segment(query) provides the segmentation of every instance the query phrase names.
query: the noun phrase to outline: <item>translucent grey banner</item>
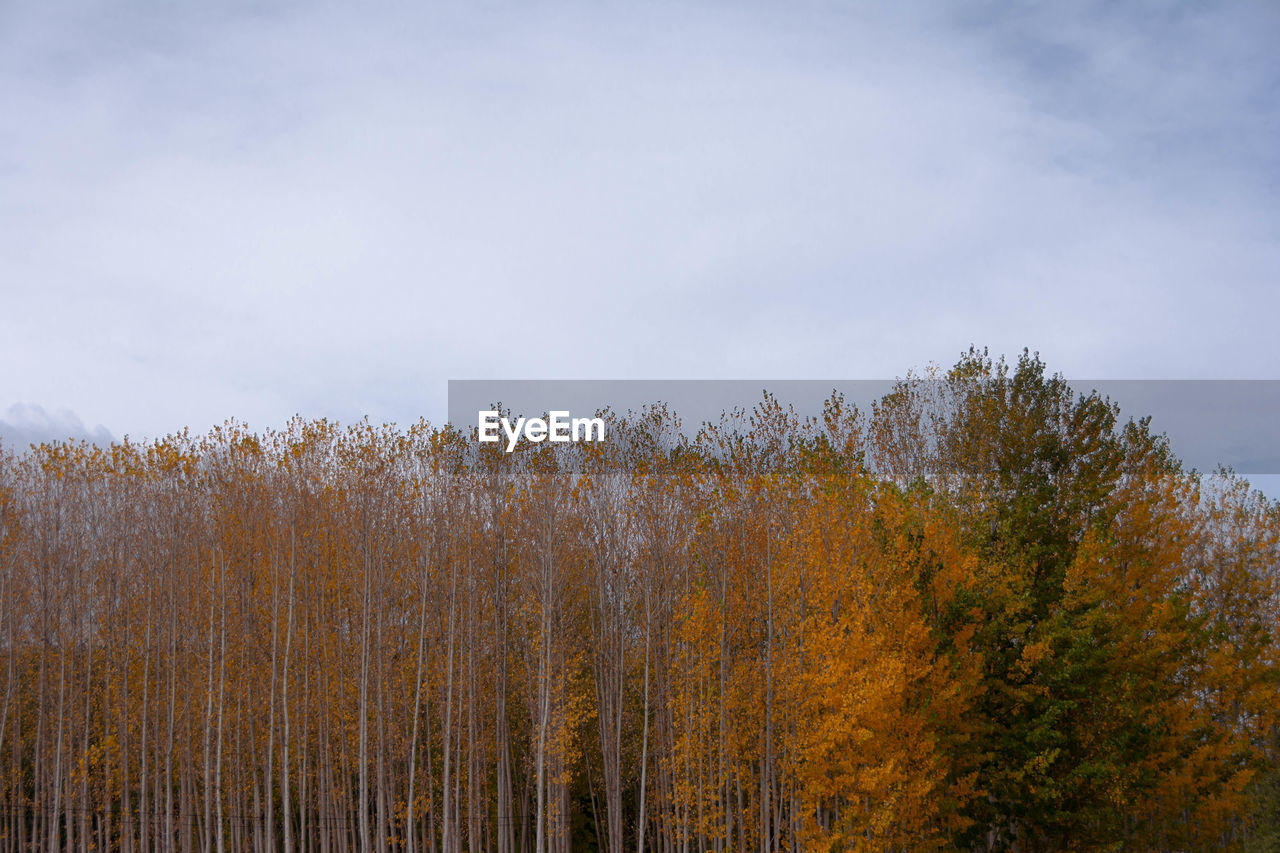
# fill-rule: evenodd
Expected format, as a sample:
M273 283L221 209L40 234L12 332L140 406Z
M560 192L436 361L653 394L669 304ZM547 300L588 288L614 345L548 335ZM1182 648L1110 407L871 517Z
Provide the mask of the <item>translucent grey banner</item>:
M680 417L683 431L691 435L705 422L719 422L723 413L754 408L767 392L802 417L820 417L824 402L836 391L850 404L865 412L898 385L897 380L451 380L448 385L448 422L468 435L475 435L484 413L501 408L513 423L518 417L547 419L549 413L560 412L561 436L570 434L572 418L587 418L605 410L622 415L661 403ZM1184 465L1208 472L1223 464L1244 475L1280 475L1280 380L1067 380L1076 395L1095 392L1120 406L1120 422L1150 416L1152 431L1165 434ZM502 428L491 422L490 433L502 437Z

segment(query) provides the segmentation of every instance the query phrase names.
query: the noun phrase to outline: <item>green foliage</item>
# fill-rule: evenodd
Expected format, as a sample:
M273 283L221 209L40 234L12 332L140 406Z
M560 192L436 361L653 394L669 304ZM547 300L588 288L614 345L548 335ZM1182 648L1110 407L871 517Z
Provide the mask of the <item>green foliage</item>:
M1272 853L1280 849L1280 766L1272 764L1269 770L1258 777L1251 787L1250 829L1248 839L1243 848L1246 853Z

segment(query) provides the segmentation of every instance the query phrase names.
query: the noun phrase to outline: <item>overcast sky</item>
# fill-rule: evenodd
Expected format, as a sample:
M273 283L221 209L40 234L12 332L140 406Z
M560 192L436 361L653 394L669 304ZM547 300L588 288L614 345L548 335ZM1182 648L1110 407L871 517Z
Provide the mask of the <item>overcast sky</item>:
M1028 346L1069 378L1280 378L1280 3L937 3L927 12L848 3L473 3L425 8L381 4L7 3L0 5L0 419L11 438L63 432L147 437L239 419L261 429L294 415L401 421L444 418L447 378L883 378L932 362L949 365L971 343L1012 355Z

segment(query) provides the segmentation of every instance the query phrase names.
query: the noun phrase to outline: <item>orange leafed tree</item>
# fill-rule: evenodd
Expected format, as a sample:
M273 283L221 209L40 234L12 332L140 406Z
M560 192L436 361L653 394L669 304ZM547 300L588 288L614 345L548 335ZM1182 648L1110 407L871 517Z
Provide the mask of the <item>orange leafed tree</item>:
M509 455L450 429L300 421L261 435L236 424L141 445L48 444L0 459L0 850L242 851L704 851L985 849L1263 849L1274 837L1280 673L1276 644L1280 510L1234 477L1187 473L1145 423L1117 425L1111 403L1074 392L1029 355L1012 368L972 352L949 374L908 380L866 414L833 397L820 420L804 420L771 397L691 436L663 406L612 420L607 444L524 447Z

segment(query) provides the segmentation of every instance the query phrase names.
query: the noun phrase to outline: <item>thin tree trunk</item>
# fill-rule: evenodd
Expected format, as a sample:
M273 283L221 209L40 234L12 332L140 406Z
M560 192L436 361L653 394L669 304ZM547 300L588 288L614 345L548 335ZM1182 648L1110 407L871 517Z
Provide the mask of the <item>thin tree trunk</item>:
M290 742L289 689L289 672L294 616L294 587L296 568L296 545L294 532L291 528L290 561L285 641L281 686L282 746L280 777L282 797L282 817L284 850L289 851L294 849L289 756Z
M415 788L419 725L425 652L426 609L428 596L428 573L425 564L420 566L420 581L421 591L420 600L412 727L409 758L406 832L409 853L417 853L417 832L415 822L416 793Z

